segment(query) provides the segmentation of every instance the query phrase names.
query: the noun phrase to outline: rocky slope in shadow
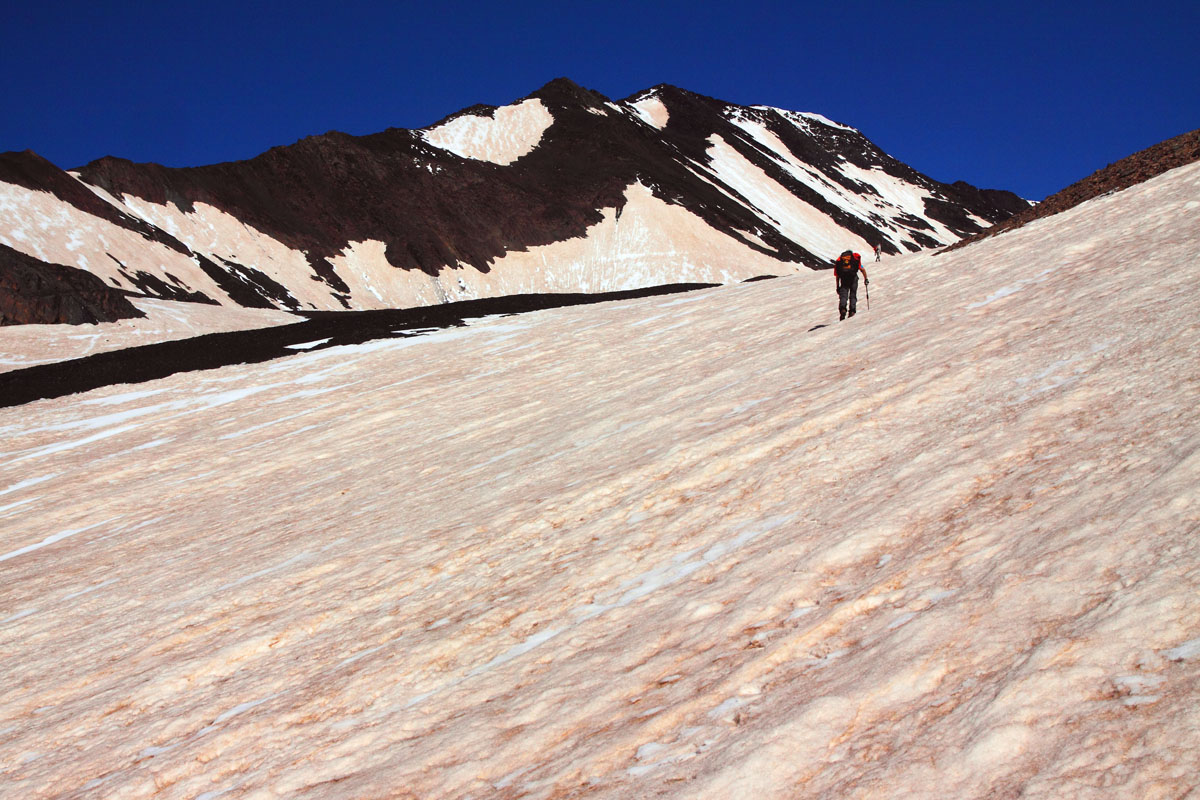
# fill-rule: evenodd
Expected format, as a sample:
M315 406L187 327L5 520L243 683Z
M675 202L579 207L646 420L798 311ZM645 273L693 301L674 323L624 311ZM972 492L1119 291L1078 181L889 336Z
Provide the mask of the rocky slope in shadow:
M125 293L106 285L96 276L76 268L43 262L0 244L0 325L27 324L73 324L110 322L125 318L145 316L130 303Z

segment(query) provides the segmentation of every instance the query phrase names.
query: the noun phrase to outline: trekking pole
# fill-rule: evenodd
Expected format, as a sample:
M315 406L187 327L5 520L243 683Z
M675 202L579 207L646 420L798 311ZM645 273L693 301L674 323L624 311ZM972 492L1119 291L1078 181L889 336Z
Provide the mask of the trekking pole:
M864 288L866 292L867 308L868 312L870 307L869 294L869 281L864 282Z

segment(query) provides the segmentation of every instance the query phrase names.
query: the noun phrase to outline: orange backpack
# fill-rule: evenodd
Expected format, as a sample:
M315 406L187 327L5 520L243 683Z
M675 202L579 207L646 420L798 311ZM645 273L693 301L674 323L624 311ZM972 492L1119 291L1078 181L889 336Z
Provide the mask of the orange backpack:
M846 251L839 257L835 263L835 268L839 271L844 273L856 271L861 265L861 256L857 253L850 251Z

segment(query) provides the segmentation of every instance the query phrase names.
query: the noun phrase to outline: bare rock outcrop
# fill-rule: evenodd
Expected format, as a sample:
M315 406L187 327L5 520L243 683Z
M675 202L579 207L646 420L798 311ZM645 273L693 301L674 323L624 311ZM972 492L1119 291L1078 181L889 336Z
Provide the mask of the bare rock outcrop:
M109 322L125 318L145 316L128 299L124 292L107 286L97 277L85 271L62 265L46 263L0 244L0 325L41 323L46 324L73 324Z

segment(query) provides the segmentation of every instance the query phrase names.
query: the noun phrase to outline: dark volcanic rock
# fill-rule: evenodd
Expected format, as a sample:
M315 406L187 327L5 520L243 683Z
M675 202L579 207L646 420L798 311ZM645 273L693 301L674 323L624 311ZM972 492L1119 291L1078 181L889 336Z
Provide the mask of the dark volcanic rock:
M1034 206L1026 209L1000 222L982 233L968 237L940 251L947 252L991 236L1021 227L1030 222L1065 211L1094 198L1131 187L1165 172L1200 160L1200 129L1161 142L1114 163L1071 185Z
M214 305L218 305L217 301L200 292L188 289L179 279L167 273L167 280L145 271L131 269L110 254L109 257L118 264L119 272L142 294L147 296L184 302L193 302Z
M231 298L244 307L255 308L277 308L276 303L291 310L299 309L299 304L283 286L258 270L224 259L219 260L225 265L223 269L205 256L198 256L200 266Z
M132 305L123 292L112 288L90 273L71 267L43 262L0 244L0 325L41 323L48 324L64 323L73 324L108 322L124 318L144 316L142 312Z

